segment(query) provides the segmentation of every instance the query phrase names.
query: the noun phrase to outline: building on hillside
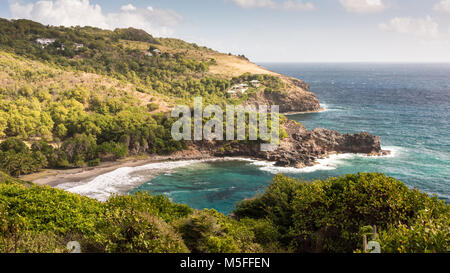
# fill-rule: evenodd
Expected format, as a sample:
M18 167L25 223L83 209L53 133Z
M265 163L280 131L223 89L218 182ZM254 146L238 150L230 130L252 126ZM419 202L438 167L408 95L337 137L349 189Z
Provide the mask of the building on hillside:
M163 53L158 49L154 49L153 52L154 53L158 55L161 55Z
M250 84L254 87L259 87L261 84L262 83L258 80L254 80L250 81Z
M151 57L154 55L149 51L148 51L144 52L145 57L146 56Z
M43 48L44 48L49 45L54 43L56 40L57 39L49 38L38 38L34 41L38 44Z
M235 84L237 85L233 85L227 92L231 94L237 94L239 93L244 94L248 89L248 85L246 84Z
M84 44L75 43L74 46L75 50L77 51L84 47Z

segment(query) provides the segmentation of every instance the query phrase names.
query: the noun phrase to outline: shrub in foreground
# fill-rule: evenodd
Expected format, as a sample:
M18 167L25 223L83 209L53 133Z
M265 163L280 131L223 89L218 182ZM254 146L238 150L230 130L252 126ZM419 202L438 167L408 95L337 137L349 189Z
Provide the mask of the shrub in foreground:
M408 188L403 183L382 174L372 174L362 173L312 182L305 182L279 175L262 195L239 203L233 216L227 216L214 210L195 210L185 205L173 203L166 197L140 193L133 195L113 196L106 203L54 188L37 186L10 177L0 172L0 252L65 252L67 241L80 241L83 252L156 252L160 253L191 252L213 253L246 252L361 252L362 246L361 229L367 226L376 225L378 229L378 238L383 252L448 252L450 244L450 207L438 199Z
M282 246L296 252L351 252L362 247L362 238L360 231L361 227L376 225L381 234L382 249L389 252L405 251L410 252L422 252L426 251L443 252L448 251L449 241L445 237L448 233L449 206L439 199L408 188L400 181L382 174L366 173L360 173L311 183L299 181L279 175L275 177L273 182L263 195L250 200L243 201L237 207L235 214L240 218L267 219L274 223L280 234L280 242Z

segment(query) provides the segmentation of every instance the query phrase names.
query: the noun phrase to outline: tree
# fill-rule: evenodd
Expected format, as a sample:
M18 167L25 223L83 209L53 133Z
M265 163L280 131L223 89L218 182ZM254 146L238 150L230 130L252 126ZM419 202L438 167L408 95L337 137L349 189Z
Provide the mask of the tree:
M11 137L0 143L0 150L4 152L8 152L9 151L17 153L24 153L29 152L29 148L27 146L23 141L18 138L14 137Z
M0 137L2 137L6 136L6 130L8 126L8 117L6 112L0 111Z
M55 135L59 138L63 139L67 134L68 131L64 124L60 123L62 124L58 124L55 129Z
M245 225L213 210L203 210L203 211L195 213L182 220L178 227L187 246L192 252L211 253L225 253L248 252L253 253L261 251L261 246L254 242L254 233Z
M85 161L91 160L95 158L96 144L95 140L92 136L88 136L84 134L77 134L72 138L64 141L61 147L61 151L64 153L64 157L71 163L73 163L77 166L83 165Z
M9 174L13 176L19 176L23 174L27 174L35 172L42 168L46 166L48 162L46 158L41 152L37 151L31 152L24 142L17 138L8 138L0 144L0 169Z

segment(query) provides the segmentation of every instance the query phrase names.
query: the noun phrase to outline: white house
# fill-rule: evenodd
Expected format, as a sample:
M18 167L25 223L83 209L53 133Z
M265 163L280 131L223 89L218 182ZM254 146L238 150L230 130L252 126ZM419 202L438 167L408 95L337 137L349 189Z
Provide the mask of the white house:
M143 53L145 54L143 55L150 57L154 56L153 55L151 52L147 51Z
M233 85L227 92L231 94L235 94L240 92L241 94L245 93L248 89L248 85L246 84L235 84L237 85Z
M161 55L162 53L159 49L155 49L152 51L156 54Z
M85 46L84 45L84 44L75 43L74 46L76 51L77 51Z
M51 44L53 44L56 40L57 39L49 38L38 38L34 41L36 41L36 43L40 44L42 48L43 48Z
M261 83L259 80L253 80L249 82L251 83L250 84L254 87L259 87Z

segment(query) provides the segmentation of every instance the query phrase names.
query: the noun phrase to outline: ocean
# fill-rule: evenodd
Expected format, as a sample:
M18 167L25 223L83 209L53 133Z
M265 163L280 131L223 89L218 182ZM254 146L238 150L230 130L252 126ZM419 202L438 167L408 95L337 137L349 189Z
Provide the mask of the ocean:
M176 202L183 203L198 209L212 208L227 214L232 212L237 202L263 192L270 183L275 174L280 173L305 180L314 180L360 172L381 172L401 180L408 186L450 201L450 64L266 64L260 64L279 73L305 80L310 84L311 91L317 95L326 111L325 112L291 115L288 118L301 122L309 129L318 128L328 128L337 130L343 133L352 133L364 131L381 136L382 148L393 151L389 157L373 157L345 154L322 160L319 165L302 169L274 167L271 163L248 160L199 161L178 165L131 190L130 193L138 191L147 191L153 194L164 194Z

